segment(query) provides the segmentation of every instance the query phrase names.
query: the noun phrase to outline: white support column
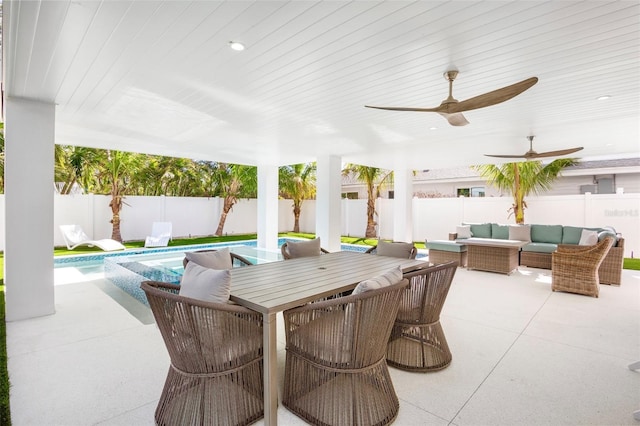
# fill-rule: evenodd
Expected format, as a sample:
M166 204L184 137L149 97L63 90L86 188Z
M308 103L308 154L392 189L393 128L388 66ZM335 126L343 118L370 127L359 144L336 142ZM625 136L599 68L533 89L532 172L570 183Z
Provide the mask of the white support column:
M321 246L331 252L340 250L341 214L341 157L335 156L324 156L317 158L317 163L316 186L317 190L316 199L316 234L321 240Z
M53 183L54 179L55 105L17 98L7 98L5 124L5 219L6 241L5 260L6 316L7 322L53 314L55 310L53 260L54 232L53 226L54 198Z
M393 237L394 241L413 242L412 204L413 196L413 174L411 170L403 169L398 168L394 170L394 201L393 208L394 212L393 223Z
M258 199L257 230L258 234L257 239L257 247L265 249L278 250L278 228L279 224L278 205L278 166L266 165L260 165L258 168Z

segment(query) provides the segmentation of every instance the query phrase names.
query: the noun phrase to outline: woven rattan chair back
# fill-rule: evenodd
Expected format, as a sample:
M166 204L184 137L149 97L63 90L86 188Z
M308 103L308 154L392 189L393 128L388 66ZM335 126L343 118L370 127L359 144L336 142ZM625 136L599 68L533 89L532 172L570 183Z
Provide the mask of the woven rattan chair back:
M155 420L157 425L190 425L201 424L248 425L262 418L264 413L263 384L262 315L239 305L203 302L178 295L179 285L150 281L145 281L140 285L146 295L169 354L171 363L159 403L155 412Z
M367 292L309 304L284 312L286 339L286 357L283 396L283 404L291 411L311 424L324 425L383 425L391 423L398 414L399 402L391 381L385 360L386 344L399 306L401 293L409 283L406 279L395 285Z
M454 260L447 263L426 267L403 274L410 282L410 286L403 292L400 305L393 329L387 347L387 363L391 366L408 371L425 372L440 370L448 366L453 358L449 349L444 332L440 323L440 314L447 296L458 265Z
M232 261L233 268L237 267L252 266L253 264L248 260L242 256L232 252L230 254ZM202 250L194 251L194 253L214 252L218 250L212 249ZM183 260L183 267L185 268L189 261L186 257Z
M284 259L286 260L294 258L291 254L288 248L288 244L289 243L285 242L281 245L281 253ZM320 248L321 254L326 254L330 252L323 248Z
M552 255L552 291L558 291L576 293L595 297L599 297L599 268L604 259L614 242L614 237L606 237L595 245L591 246L586 246L580 249L565 249L561 245Z

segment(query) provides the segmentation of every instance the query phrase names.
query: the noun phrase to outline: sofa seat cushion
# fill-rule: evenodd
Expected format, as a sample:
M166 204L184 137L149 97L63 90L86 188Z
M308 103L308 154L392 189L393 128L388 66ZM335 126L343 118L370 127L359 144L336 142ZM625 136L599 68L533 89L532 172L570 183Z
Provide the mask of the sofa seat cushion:
M532 242L547 243L558 244L562 243L563 231L563 225L543 225L531 224L531 238Z
M445 240L435 240L431 241L427 241L425 245L427 249L431 249L436 250L452 252L467 252L467 247L463 244L458 242Z
M550 253L553 253L557 248L557 244L547 243L532 242L524 246L520 249L524 252Z

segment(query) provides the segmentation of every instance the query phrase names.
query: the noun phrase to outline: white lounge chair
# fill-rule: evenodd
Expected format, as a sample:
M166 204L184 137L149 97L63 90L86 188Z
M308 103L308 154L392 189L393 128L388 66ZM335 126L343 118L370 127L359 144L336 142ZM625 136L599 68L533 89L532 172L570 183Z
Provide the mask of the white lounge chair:
M151 235L146 237L145 243L145 247L166 247L169 241L172 237L172 222L154 222L152 226L152 230Z
M86 245L91 247L94 246L98 247L105 251L109 251L122 250L126 248L123 244L115 240L111 239L91 240L79 225L61 225L60 229L63 235L66 245L69 250L72 250L79 246Z

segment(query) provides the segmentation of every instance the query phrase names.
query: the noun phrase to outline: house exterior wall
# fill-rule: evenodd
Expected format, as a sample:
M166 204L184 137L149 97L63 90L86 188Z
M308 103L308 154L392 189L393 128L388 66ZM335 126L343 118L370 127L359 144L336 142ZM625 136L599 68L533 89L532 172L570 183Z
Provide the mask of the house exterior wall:
M582 186L597 185L604 179L613 179L613 193L620 189L625 193L640 193L640 173L596 173L589 174L561 176L554 182L551 190L545 192L539 195L572 195L581 194ZM417 177L413 184L414 196L421 198L432 198L457 197L459 188L483 187L485 191L485 197L491 197L502 196L501 191L479 178L475 177L464 177L456 179L422 180ZM342 190L343 195L348 192L357 193L359 199L367 199L367 193L364 184L355 182L343 185ZM381 198L389 198L389 191L393 190L393 186L387 185L381 189Z

